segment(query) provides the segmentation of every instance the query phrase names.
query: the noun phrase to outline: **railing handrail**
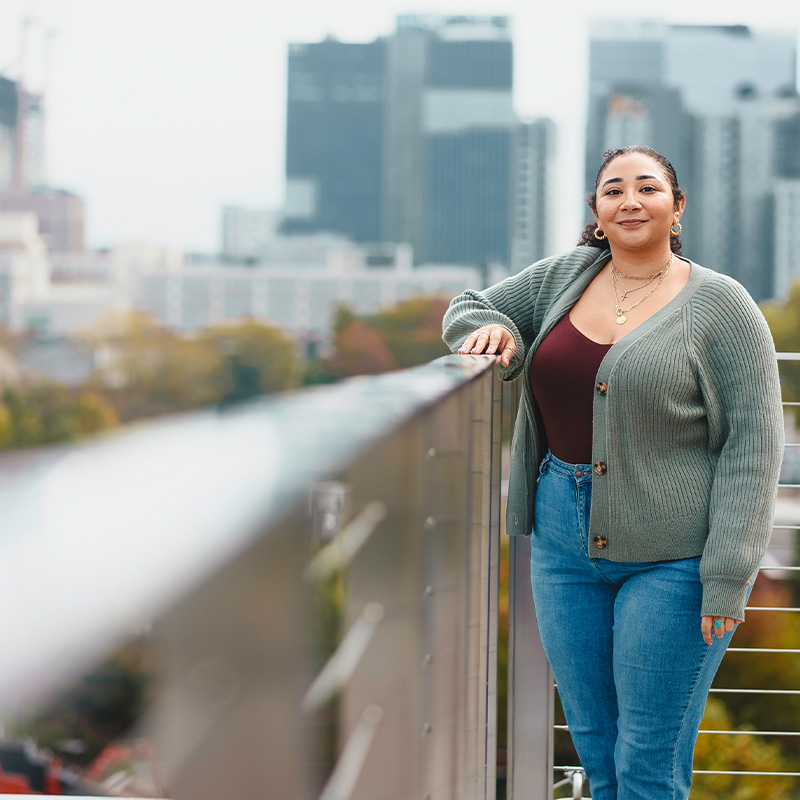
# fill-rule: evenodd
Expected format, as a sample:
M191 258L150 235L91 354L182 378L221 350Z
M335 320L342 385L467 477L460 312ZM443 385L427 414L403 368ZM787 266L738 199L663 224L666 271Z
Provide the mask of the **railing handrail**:
M282 718L261 727L281 731L282 745L269 755L279 766L266 794L295 797L298 777L291 774L302 758L290 749L310 738L300 732L302 694L315 676L305 673L302 636L282 628L285 609L292 609L293 628L303 627L302 609L308 592L346 568L349 599L364 611L364 622L306 695L305 714L310 718L343 691L342 720L360 720L352 730L343 722L348 745L321 796L347 796L361 776L367 754L399 735L397 714L387 709L403 697L389 698L386 711L368 702L353 715L350 705L373 690L354 677L363 659L392 645L399 621L418 639L395 660L398 666L424 646L415 685L424 696L432 674L453 687L452 663L471 706L456 709L462 728L446 733L454 712L434 695L423 733L434 745L429 773L413 779L434 787L441 774L459 775L458 797L492 800L495 786L497 593L500 479L499 384L495 357L451 355L419 367L268 398L230 410L198 412L150 423L82 445L8 454L0 460L0 552L6 577L0 584L0 607L6 609L0 670L0 712L7 719L35 707L52 690L154 620L160 646L169 649L171 671L152 715L152 730L171 743L165 758L172 766L190 763L193 749L214 733L229 702L257 708L274 654L270 640L230 633L251 623L263 638L264 628L279 631L295 687L280 687ZM364 497L334 545L310 560L311 526L307 508L316 482L335 480L352 468L377 491L376 476L417 494L415 509L429 507L417 528L403 498ZM393 569L422 569L430 586L417 594L407 576L387 602L371 602L372 579L360 563L375 556L371 541L395 541L399 533L410 550L382 563L383 583L391 588ZM469 610L469 617L447 628L466 634L442 653L417 630L426 617ZM402 441L407 434L408 458L398 459L387 472L378 454ZM264 623L231 601L241 592L251 593L264 610ZM184 796L221 797L212 781ZM425 488L439 480L458 483L443 497ZM228 764L231 778L249 769L266 770L264 765ZM416 752L420 730L401 731ZM214 694L214 703L192 701L198 691ZM435 766L441 758L455 758L460 768ZM207 762L209 777L224 771ZM226 793L245 799L247 795L227 786ZM261 563L266 572L253 572L250 563ZM359 484L352 495L372 491ZM374 458L372 470L357 466ZM440 744L452 734L453 747Z
M6 454L0 458L0 532L0 555L5 565L19 564L0 584L0 607L16 611L3 627L4 649L17 657L0 659L0 710L6 709L15 692L45 665L41 686L58 683L60 663L68 676L75 667L64 654L68 650L91 657L100 641L107 648L117 633L131 630L130 607L140 608L145 615L157 614L247 543L266 518L278 519L307 496L310 476L328 473L355 457L407 419L438 402L449 393L492 368L491 358L447 356L415 368L264 399L225 412L203 411L152 422L85 444ZM101 556L113 557L124 540L129 583L110 573L103 582ZM165 503L161 514L145 520L127 500L131 495ZM30 631L51 628L55 607L69 620L69 630L31 642ZM176 530L183 531L193 547L174 552ZM75 589L89 582L95 587L88 597ZM225 507L224 520L214 509Z

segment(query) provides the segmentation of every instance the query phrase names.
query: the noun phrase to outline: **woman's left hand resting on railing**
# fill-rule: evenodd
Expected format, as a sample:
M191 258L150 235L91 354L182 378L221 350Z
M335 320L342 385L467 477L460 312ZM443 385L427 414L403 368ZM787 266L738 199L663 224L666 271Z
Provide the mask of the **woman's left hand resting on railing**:
M516 348L513 334L506 328L499 325L490 325L478 329L469 335L457 352L459 354L478 354L483 353L490 354L499 353L499 358L503 366L508 366Z

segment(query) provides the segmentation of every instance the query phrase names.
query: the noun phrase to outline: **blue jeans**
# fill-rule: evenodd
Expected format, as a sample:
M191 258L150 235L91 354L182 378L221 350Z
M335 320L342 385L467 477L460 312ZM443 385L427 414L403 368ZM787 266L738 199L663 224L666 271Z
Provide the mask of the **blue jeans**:
M689 795L694 747L711 683L733 633L706 645L700 632L702 586L699 577L699 557L661 562L614 562L589 556L588 534L591 493L591 466L567 464L548 453L541 463L535 504L535 524L531 541L531 579L537 619L546 656L552 668L574 745L590 782L592 800L685 800Z

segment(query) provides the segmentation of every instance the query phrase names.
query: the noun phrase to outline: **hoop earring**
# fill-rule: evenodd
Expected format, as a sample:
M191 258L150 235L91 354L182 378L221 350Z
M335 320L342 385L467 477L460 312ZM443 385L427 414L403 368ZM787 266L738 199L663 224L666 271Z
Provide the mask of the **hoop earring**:
M680 236L682 230L682 226L678 221L671 226L670 232L671 236L676 237L676 238ZM677 227L677 231L673 230L676 225Z
M596 227L594 231L594 237L598 240L603 240L607 238L604 232L598 227Z

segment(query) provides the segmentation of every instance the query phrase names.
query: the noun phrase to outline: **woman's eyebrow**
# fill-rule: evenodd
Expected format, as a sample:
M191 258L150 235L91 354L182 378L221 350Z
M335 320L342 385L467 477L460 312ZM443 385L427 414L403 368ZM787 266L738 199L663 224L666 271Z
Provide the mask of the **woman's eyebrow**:
M640 175L635 177L635 180L654 180L659 183L661 182L656 176L652 175ZM622 182L622 178L612 178L605 181L602 185L603 187L609 183Z

